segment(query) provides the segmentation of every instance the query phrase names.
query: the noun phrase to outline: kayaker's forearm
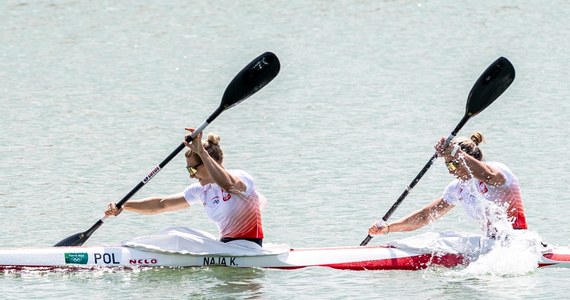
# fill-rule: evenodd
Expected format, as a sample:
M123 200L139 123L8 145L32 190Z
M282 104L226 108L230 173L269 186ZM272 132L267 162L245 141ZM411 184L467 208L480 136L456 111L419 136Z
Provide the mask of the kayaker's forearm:
M413 231L423 227L429 224L448 212L452 206L448 205L441 198L437 199L429 205L401 219L390 224L390 232L396 232Z
M427 218L423 215L417 215L413 214L400 220L396 221L392 223L388 222L389 224L389 228L390 232L402 232L413 231L425 226L434 220Z
M229 174L228 171L219 164L211 157L206 153L200 156L204 164L208 169L208 171L217 185L219 185L222 189L227 191L231 193L240 193L245 192L246 187L244 183L237 178Z
M461 150L457 150L459 154L455 155L460 158L457 159L462 163L466 164L472 175L476 178L488 184L495 186L500 186L504 184L506 180L505 176L501 173L498 169L494 168L486 163L478 160L472 156L466 153ZM450 160L455 159L453 156Z
M136 212L142 214L157 214L162 212L166 209L164 203L161 198L155 197L148 198L139 200L131 200L127 202L123 205L123 209L129 211Z

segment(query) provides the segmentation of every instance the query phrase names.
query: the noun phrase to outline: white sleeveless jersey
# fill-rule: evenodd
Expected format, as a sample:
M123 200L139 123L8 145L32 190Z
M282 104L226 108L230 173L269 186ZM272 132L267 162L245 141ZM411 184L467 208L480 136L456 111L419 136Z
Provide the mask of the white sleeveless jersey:
M518 180L512 172L506 165L496 162L487 163L499 170L505 176L506 182L501 186L492 186L474 178L464 181L456 179L447 186L442 196L445 201L452 205L461 204L469 216L481 222L484 228L488 225L487 222L493 219L488 215L492 213L488 204L480 200L485 199L500 209L504 213L514 229L527 229L526 219Z
M209 218L218 226L220 237L229 238L263 238L263 233L260 208L262 195L257 192L252 176L243 170L227 170L231 175L241 178L244 182L246 186L246 192L239 194L229 193L221 188L216 184L210 184L203 186L198 182L191 185L186 188L183 193L186 200L190 205L197 203L201 203L204 207Z

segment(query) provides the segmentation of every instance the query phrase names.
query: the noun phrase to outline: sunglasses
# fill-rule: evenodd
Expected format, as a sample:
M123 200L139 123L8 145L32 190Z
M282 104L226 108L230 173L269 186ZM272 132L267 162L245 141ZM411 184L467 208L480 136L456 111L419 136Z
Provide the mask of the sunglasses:
M454 160L455 161L445 162L445 163L449 171L454 171L458 168L459 164L459 162Z
M198 172L197 168L201 165L202 165L202 162L199 163L194 166L187 166L186 168L188 172L191 176L193 176Z

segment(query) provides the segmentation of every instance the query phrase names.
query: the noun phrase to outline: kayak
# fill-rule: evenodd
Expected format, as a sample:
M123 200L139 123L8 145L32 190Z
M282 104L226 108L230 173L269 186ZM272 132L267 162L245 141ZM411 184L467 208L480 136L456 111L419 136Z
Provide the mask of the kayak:
M472 259L472 255L468 255L452 250L435 250L410 243L395 242L381 245L310 248L276 248L271 251L271 246L267 246L268 251L262 252L210 253L166 250L162 251L155 249L121 245L113 246L86 246L0 249L0 270L19 270L36 269L40 270L71 269L119 268L127 269L168 267L173 268L222 266L224 267L253 268L293 269L309 267L327 267L346 270L419 270L431 267L441 267L450 268L467 265ZM538 249L537 267L557 267L570 268L570 247L540 245ZM448 245L452 242L459 242L465 245L465 239L438 236L438 243Z
M276 254L249 256L177 254L152 252L121 246L95 247L60 247L5 249L0 250L0 270L44 269L52 269L107 268L122 268L131 269L143 267L205 267L214 266L258 268L293 269L317 266L348 270L418 270L427 268L431 266L437 266L449 268L464 265L466 261L462 255L457 254L412 252L408 249L404 250L389 246L383 246L306 248L292 249L284 253ZM539 267L570 267L570 247L557 247L547 251L542 255L537 263Z

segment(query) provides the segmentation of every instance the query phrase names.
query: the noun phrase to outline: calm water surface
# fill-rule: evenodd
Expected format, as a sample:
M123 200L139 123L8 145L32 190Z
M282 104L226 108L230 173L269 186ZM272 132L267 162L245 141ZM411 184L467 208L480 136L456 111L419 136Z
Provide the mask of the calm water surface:
M369 224L386 212L432 154L436 138L448 135L463 115L467 96L478 75L499 56L508 57L517 70L517 79L503 96L464 127L461 135L480 129L488 140L483 147L488 159L508 163L522 183L529 225L551 244L570 245L569 221L570 199L566 193L569 95L568 89L570 32L567 25L570 6L566 1L497 1L481 3L460 1L221 1L43 1L7 0L0 2L0 177L1 247L50 246L69 235L86 229L99 219L107 202L120 199L179 144L186 126L197 126L215 110L227 84L249 61L266 50L278 54L282 64L281 74L260 92L219 117L207 130L221 134L226 153L226 167L247 169L271 203L264 215L266 241L301 247L359 245ZM354 272L314 268L296 271L209 269L114 271L66 273L6 273L0 276L0 290L7 299L158 299L198 299L202 298L281 299L306 298L494 299L566 298L570 271L561 269L520 269L521 260L515 253L497 267L497 261L477 269L449 270ZM172 226L185 226L216 232L201 208L148 217L127 213L107 222L88 240L88 245L110 244ZM450 177L439 161L424 177L391 218L400 218L439 196ZM135 196L179 192L189 183L182 157L178 157ZM460 209L418 232L451 230L478 231ZM401 233L373 239L372 244L413 235Z

